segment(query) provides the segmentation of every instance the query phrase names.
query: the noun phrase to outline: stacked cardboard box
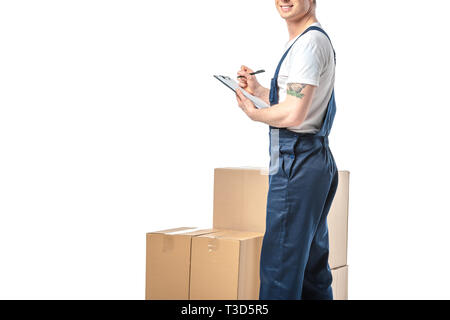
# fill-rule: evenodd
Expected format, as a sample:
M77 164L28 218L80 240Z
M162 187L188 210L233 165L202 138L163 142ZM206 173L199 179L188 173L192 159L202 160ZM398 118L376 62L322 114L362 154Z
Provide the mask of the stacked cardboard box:
M261 233L230 230L224 230L219 232L202 235L193 239L192 252L190 299L199 300L209 300L207 299L219 300L223 299L230 300L238 299L243 300L257 300L259 291L259 265L262 237Z
M199 230L195 228L184 227L147 233L146 274L146 299L159 300L184 300L189 299L191 263L191 252L192 238L198 236L209 233L214 231L214 229Z
M267 171L259 168L217 168L214 174L214 201L213 224L211 229L180 228L147 233L147 262L146 299L240 299L251 300L258 299L259 287L259 266L261 245L265 229L268 180ZM340 171L338 188L328 218L330 246L329 264L332 270L334 298L340 300L347 299L347 281L348 277L347 254L347 228L349 171Z

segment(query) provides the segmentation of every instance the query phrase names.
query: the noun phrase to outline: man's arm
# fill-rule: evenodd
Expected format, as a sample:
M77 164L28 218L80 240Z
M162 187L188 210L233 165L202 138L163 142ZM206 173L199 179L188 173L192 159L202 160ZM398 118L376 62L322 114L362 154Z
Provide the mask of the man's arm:
M241 108L252 120L265 123L273 127L284 128L298 126L305 120L307 113L311 105L316 88L316 86L298 83L287 83L287 95L285 101L269 108L261 109L257 109L252 102L243 95L242 92L237 91L238 104Z
M270 101L269 97L270 93L270 89L268 89L262 86L261 86L257 89L255 90L254 95L259 98L261 99L269 105L270 105Z

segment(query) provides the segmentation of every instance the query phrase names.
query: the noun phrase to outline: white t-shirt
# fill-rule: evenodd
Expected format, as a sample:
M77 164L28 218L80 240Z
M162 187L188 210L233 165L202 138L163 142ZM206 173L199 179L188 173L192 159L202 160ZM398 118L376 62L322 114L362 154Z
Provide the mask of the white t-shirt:
M287 55L281 66L278 78L279 96L279 102L283 102L286 97L286 83L295 83L308 84L317 86L310 108L303 123L299 126L295 127L289 127L288 129L296 132L307 133L317 133L320 129L327 110L328 103L330 99L334 85L335 75L334 53L330 41L322 32L315 30L311 30L298 39ZM285 52L298 37L295 37L286 44L282 54ZM311 25L321 27L320 23L314 23Z

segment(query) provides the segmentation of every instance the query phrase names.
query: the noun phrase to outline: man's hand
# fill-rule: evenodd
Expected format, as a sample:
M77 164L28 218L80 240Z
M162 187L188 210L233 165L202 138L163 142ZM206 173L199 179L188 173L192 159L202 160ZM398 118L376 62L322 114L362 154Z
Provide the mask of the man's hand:
M252 101L247 98L241 91L241 89L236 89L236 96L238 104L238 105L247 115L250 119L255 120L255 115L258 110L255 106Z
M255 71L243 65L242 65L240 70L237 72L237 76L243 76L239 78L238 77L239 86L243 89L247 91L249 93L253 95L257 95L257 91L260 91L261 86L257 80L256 76L254 75L249 75Z

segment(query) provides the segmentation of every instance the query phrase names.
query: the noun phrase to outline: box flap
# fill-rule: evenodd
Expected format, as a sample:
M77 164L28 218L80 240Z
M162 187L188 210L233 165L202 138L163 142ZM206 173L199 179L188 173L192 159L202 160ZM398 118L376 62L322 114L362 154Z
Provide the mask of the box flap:
M213 238L231 240L237 240L239 241L244 240L251 239L264 236L264 233L256 232L243 231L233 230L219 230L221 231L201 235L201 237Z
M147 233L149 234L155 234L176 235L184 235L195 236L203 234L213 232L218 230L213 228L208 228L188 227L182 227L178 228L164 230L151 232Z
M157 231L148 232L148 234L152 234L156 233L161 234L167 234L179 232L193 231L197 227L180 227L176 228L168 229Z
M242 166L238 167L229 167L215 168L215 170L233 170L237 171L242 170L252 171L259 172L265 175L268 175L269 169L264 167L243 166Z

